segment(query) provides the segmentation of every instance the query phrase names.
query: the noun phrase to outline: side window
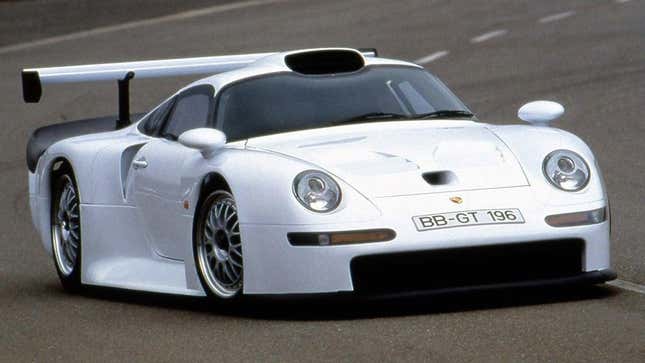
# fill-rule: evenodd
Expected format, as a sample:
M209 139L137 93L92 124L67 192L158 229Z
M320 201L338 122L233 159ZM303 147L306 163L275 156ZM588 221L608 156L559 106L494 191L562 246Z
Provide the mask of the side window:
M185 131L196 128L213 126L209 122L213 112L213 89L209 86L198 86L182 93L177 99L161 134L164 137L175 140Z
M174 102L174 98L168 100L162 104L158 107L143 120L140 122L139 130L143 133L150 136L154 136L158 134L163 124L166 119L171 108Z

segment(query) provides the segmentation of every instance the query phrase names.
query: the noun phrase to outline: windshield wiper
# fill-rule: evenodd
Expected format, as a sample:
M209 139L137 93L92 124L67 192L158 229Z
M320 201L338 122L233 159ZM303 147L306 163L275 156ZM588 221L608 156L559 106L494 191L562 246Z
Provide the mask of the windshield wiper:
M422 114L414 115L415 118L423 119L444 118L454 118L452 117L461 118L471 118L475 115L468 111L460 110L439 110L433 112Z
M398 114L394 113L376 112L372 112L364 114L345 119L332 122L335 125L344 124L359 123L368 121L379 120L395 120L410 119L411 115Z
M409 115L404 114L380 112L372 112L337 121L332 122L333 125L359 123L377 120L402 120L425 119L442 118L446 117L469 118L475 117L470 111L458 110L440 110L428 113Z

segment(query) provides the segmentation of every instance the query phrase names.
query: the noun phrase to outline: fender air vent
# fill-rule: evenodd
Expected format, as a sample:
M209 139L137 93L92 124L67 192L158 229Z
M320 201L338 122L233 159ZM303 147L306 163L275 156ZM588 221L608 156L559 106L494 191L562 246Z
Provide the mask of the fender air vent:
M358 71L364 66L364 61L363 57L359 52L350 50L315 50L290 54L285 57L285 63L293 71L303 74L318 75L327 74L344 73Z

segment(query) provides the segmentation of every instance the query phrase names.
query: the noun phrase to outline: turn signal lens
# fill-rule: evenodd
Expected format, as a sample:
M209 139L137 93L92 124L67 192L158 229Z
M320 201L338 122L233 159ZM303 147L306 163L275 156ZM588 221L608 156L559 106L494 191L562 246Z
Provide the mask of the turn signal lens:
M316 246L339 245L390 241L396 237L396 233L392 230L388 229L378 229L376 230L350 231L345 232L293 233L288 233L288 238L291 245L298 246Z
M545 219L546 223L554 227L565 227L595 224L606 221L607 217L606 208L602 208L589 211L562 214L547 216Z

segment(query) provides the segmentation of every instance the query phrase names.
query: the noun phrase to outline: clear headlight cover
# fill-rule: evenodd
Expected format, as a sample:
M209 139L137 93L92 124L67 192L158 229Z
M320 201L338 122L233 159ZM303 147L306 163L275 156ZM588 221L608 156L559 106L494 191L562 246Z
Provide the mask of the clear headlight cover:
M299 202L308 209L313 211L322 213L332 211L339 205L341 198L341 193L340 188L336 182L329 176L322 172L313 170L310 170L299 173L294 180L294 192Z
M589 167L582 157L573 151L565 150L557 150L550 153L545 159L543 165L543 169L545 176L551 184L564 191L577 191L583 189L588 183L590 175Z

